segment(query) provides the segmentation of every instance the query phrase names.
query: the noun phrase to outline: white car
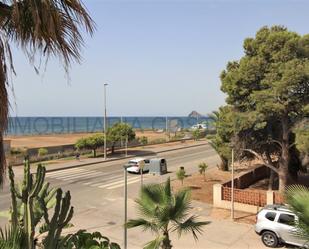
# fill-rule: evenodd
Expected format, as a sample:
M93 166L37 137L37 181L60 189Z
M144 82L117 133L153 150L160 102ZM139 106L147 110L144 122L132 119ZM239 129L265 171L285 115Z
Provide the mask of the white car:
M131 159L128 163L129 165L133 165L131 167L127 168L127 171L131 173L141 173L141 167L143 168L143 172L148 172L149 170L149 166L150 160L145 158L133 158L135 159Z
M257 218L255 228L256 233L260 235L264 244L268 247L276 247L282 243L300 247L304 248L308 248L308 242L296 236L296 228L293 226L298 222L298 217L291 211L286 206L278 205L270 205L265 207L257 214Z
M207 128L206 124L198 124L191 126L191 130L206 130Z

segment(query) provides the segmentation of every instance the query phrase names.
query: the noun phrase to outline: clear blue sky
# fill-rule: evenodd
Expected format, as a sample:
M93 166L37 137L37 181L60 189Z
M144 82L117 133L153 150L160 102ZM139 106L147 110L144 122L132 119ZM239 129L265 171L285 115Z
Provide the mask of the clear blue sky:
M15 96L11 98L11 114L21 116L94 116L103 114L103 83L108 82L108 115L148 115L186 115L193 110L206 114L224 104L224 96L220 91L220 74L229 60L239 59L243 55L242 46L243 40L247 37L252 37L259 28L265 25L281 24L301 34L309 33L309 1L260 0L192 1L125 1L83 0L97 25L97 30L93 38L86 37L86 46L83 51L83 61L81 65L73 64L70 74L71 80L69 84L62 69L57 60L50 60L46 73L42 76L37 76L21 52L14 51L17 76L13 79Z

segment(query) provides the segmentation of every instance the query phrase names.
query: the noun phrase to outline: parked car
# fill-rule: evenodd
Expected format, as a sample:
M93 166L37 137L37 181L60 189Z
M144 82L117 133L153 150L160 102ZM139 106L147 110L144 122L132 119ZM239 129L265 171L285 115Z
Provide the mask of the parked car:
M127 168L127 171L131 173L141 173L141 168L143 168L143 172L148 172L149 170L149 168L150 160L145 158L133 158L135 159L131 159L128 163L129 165L133 165L131 167Z
M309 248L307 241L300 239L295 233L296 231L295 224L298 220L298 218L287 206L279 205L267 205L257 214L255 228L256 233L260 235L263 242L265 246L270 247L276 247L282 243L300 247L305 248Z
M191 126L191 130L206 130L207 128L206 124L201 123Z

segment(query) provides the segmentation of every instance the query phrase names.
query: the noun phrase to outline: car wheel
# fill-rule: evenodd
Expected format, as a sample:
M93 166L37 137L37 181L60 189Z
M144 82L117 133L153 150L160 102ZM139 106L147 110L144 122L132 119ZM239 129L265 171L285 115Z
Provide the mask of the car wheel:
M264 231L262 235L261 239L262 237L262 242L263 242L265 246L274 248L278 246L279 242L278 238L275 233L274 233L270 231L265 231L265 233Z

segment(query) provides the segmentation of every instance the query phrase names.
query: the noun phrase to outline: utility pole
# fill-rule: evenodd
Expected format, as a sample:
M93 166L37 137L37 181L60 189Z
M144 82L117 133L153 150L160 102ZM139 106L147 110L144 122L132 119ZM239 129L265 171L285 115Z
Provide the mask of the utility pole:
M104 83L104 160L108 159L107 158L107 106L106 102L107 104L106 97L106 88L108 84L106 83Z
M125 151L125 155L127 158L128 154L128 135L126 135L126 140Z
M127 249L127 225L126 227L127 221L127 168L131 167L129 166L131 165L125 165L123 166L124 170L124 183L125 181L124 188L124 249Z
M231 169L231 178L232 176L231 185L231 219L234 220L234 148L232 148L232 152Z
M168 118L166 115L166 132L167 140L168 142L170 138L169 131L169 127Z
M120 145L121 149L123 149L123 136L121 136ZM120 118L120 122L122 125L123 122L122 115Z

